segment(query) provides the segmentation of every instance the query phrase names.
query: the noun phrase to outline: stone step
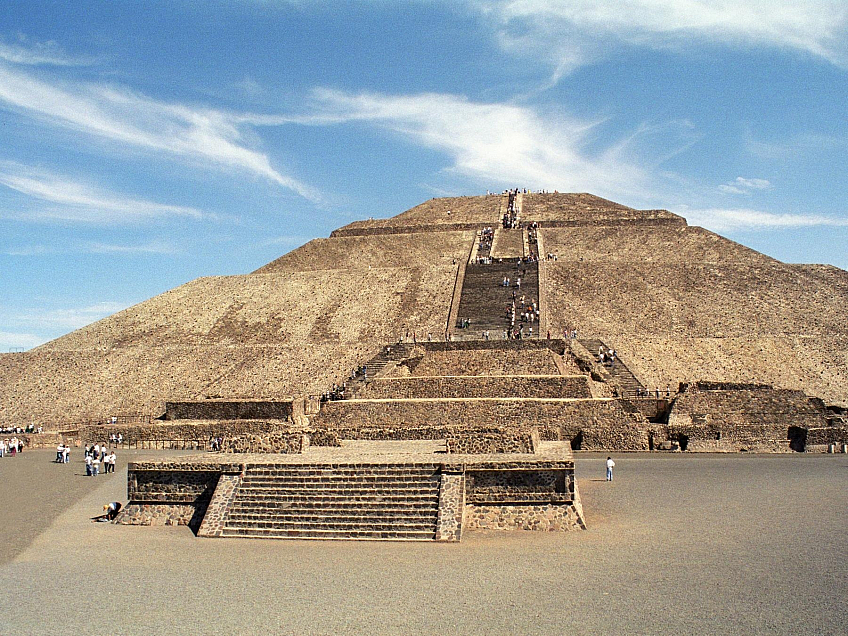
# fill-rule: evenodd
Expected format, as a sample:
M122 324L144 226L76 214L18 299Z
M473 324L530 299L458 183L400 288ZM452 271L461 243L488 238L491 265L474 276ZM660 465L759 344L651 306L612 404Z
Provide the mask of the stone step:
M435 519L424 523L406 523L402 522L370 523L364 519L354 522L337 522L333 520L322 520L316 523L312 522L278 522L274 520L232 521L228 520L225 525L225 529L248 528L264 528L282 530L307 530L363 531L391 532L422 531L435 530Z
M288 539L348 540L385 540L408 541L426 541L435 539L435 529L424 531L412 531L408 532L390 531L385 532L366 530L337 531L333 530L282 530L250 528L230 529L224 528L222 536L230 537Z
M340 469L312 470L303 470L282 468L262 469L248 468L244 475L245 479L252 477L288 477L311 478L327 478L340 479L376 477L383 479L428 479L437 474L432 468L423 470L385 469L358 468L347 470Z
M408 511L404 511L394 514L374 513L358 514L342 511L338 514L278 513L264 512L231 512L227 519L227 525L231 526L236 522L274 522L280 524L309 523L322 523L326 522L356 524L366 523L370 525L379 524L411 523L428 526L434 524L437 518L437 512L425 514L412 514Z
M382 477L364 477L358 478L354 477L306 476L247 476L242 481L243 485L291 486L304 485L319 485L330 486L337 485L341 486L358 485L407 488L413 486L419 486L424 487L439 483L439 479L429 478L406 477L400 478L394 477L390 478Z
M289 465L271 464L246 464L246 474L253 474L265 471L277 471L294 472L310 474L317 474L349 472L355 474L361 474L361 471L366 470L370 473L384 472L408 474L430 471L432 475L438 468L436 464L381 464L293 464Z
M438 492L439 486L435 484L427 487L414 487L405 489L393 488L377 488L365 485L347 488L336 486L331 487L327 486L321 487L302 485L296 485L291 487L265 486L258 486L252 487L242 485L239 490L239 495L257 495L278 494L308 496L346 496L361 493L366 495L406 497L427 495Z
M633 374L621 360L617 360L612 367L608 366L605 367L613 380L617 385L627 392L635 392L639 389L644 388L642 384ZM592 356L596 358L598 349L603 348L605 352L608 348L604 342L599 339L580 339L579 341L589 352Z
M264 500L237 500L231 503L230 511L238 511L262 509L269 511L317 511L351 510L374 511L429 511L438 509L438 497L434 496L430 498L391 501L381 500L368 501L332 500L317 500L313 499L291 500L272 499Z
M388 492L378 492L365 490L354 492L348 492L313 490L307 491L301 489L293 490L278 490L266 489L244 490L240 489L236 496L234 503L242 501L258 502L267 501L328 501L351 502L409 502L424 501L438 496L438 489L400 493Z

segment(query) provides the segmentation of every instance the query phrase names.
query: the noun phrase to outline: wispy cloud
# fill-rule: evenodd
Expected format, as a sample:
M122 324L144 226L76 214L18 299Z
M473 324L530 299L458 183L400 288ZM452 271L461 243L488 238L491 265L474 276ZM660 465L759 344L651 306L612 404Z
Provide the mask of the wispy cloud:
M724 193L731 194L740 194L745 195L750 194L754 191L759 190L767 190L773 188L769 180L756 178L750 179L738 177L733 181L718 186L718 190Z
M589 147L597 122L580 120L557 114L543 114L529 107L510 104L473 102L460 96L445 94L421 94L409 96L392 96L370 93L353 94L321 88L314 92L315 111L311 122L304 118L301 123L366 122L423 146L447 153L454 161L451 170L483 181L524 185L528 187L567 190L590 190L611 195L634 193L646 187L647 175L626 156L626 144L613 145L599 152L590 152Z
M0 306L0 353L13 349L35 347L64 334L83 327L112 314L127 308L130 304L110 301L76 308L66 308L50 309L33 307L29 308L12 308Z
M162 241L153 241L145 244L130 245L113 243L91 242L83 243L80 247L81 251L96 254L173 254L178 252L177 248L173 245Z
M19 36L17 45L0 41L0 59L15 64L34 66L48 65L55 66L85 66L95 62L94 58L83 56L70 56L54 41L40 42L33 41L23 36Z
M26 218L55 219L101 223L130 222L157 216L186 216L196 218L203 216L200 210L190 207L169 205L128 197L96 187L77 182L55 174L10 162L0 162L0 184L26 196L55 205L38 206L21 215Z
M49 246L39 244L11 247L0 250L0 254L15 257L21 257L42 256L50 254L78 254L82 253L107 255L114 254L176 254L180 251L174 244L164 241L151 241L146 243L134 244L109 243L92 241L76 242L61 247Z
M0 331L0 353L6 353L10 351L33 348L46 342L46 339L37 335L28 333L18 332Z
M26 245L22 246L10 247L3 249L2 254L9 256L15 256L24 257L44 255L52 252L52 250L46 246L42 245Z
M85 326L128 307L126 303L108 301L78 308L50 309L51 310L32 309L10 312L0 311L0 320L8 324L20 324L30 330L41 331L59 330L64 331L77 329Z
M287 235L268 238L260 241L255 245L260 248L275 246L300 246L317 237L306 235Z
M691 209L685 207L674 210L685 217L690 225L698 225L718 232L740 230L784 229L819 226L848 227L848 218L843 218L809 214L796 214L790 213L778 214L743 208L735 209Z
M514 52L543 56L554 68L553 81L582 65L606 56L623 46L634 46L653 49L686 49L696 44L713 43L748 46L766 46L797 50L816 56L843 67L848 66L848 6L841 0L749 0L742 2L734 0L587 0L467 0L472 10L482 12L495 29L503 47Z
M848 137L842 136L808 133L792 136L786 139L778 141L767 141L756 139L750 132L746 135L745 147L748 152L758 158L777 161L783 161L789 158L812 154L819 155L824 152L842 151L848 147Z
M241 170L260 176L312 200L321 198L314 189L273 167L268 156L247 146L244 136L238 126L241 119L238 115L208 108L198 108L159 101L121 87L76 83L49 82L0 63L0 101L17 110L38 117L44 121L140 148L189 158L193 160Z

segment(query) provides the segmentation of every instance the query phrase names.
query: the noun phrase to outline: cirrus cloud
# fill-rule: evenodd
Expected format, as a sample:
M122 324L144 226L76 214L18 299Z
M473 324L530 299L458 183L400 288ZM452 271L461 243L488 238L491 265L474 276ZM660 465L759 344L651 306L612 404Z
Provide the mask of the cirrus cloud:
M203 214L195 208L183 206L168 205L130 197L78 182L58 175L9 162L0 162L0 185L40 201L47 202L52 205L34 207L17 216L28 219L54 219L100 223L131 222L158 216L185 216L199 218Z
M0 63L0 101L8 108L38 119L46 123L105 138L117 143L157 152L161 152L219 166L239 169L265 178L310 200L317 201L321 197L316 190L275 168L266 154L248 147L239 124L242 120L238 115L210 108L194 108L186 105L162 102L122 87L84 83L49 81L21 71L8 64Z
M674 210L685 217L690 225L698 225L717 232L740 230L783 229L820 226L841 227L848 227L848 218L844 218L812 214L784 213L773 213L744 208L730 209L711 208L707 209L692 209L684 207Z
M446 153L453 160L451 170L483 181L493 181L536 188L598 192L611 196L633 195L644 191L648 184L648 175L626 156L633 142L632 137L598 151L590 151L594 128L602 121L585 121L555 113L544 113L527 106L504 103L477 102L458 95L429 93L401 96L372 93L351 93L327 89L319 89L313 92L314 111L311 115L297 118L285 117L278 122L265 117L262 124L293 123L324 125L351 122L364 122L425 147Z
M470 0L472 10L480 12L493 24L502 47L513 52L540 56L554 67L553 82L579 66L604 58L621 47L637 47L658 50L684 50L695 44L718 44L736 46L766 46L805 52L842 67L848 67L848 6L841 0L807 0L801 3L790 0L610 0L603 2L592 0Z
M719 191L729 194L749 194L756 190L767 190L772 188L772 184L766 179L753 178L753 179L744 178L740 176L733 181L718 186Z

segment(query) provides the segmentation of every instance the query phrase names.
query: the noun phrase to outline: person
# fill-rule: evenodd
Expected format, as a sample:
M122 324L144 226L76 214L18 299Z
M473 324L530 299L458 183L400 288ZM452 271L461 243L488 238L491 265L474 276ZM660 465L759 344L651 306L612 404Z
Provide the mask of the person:
M110 474L115 472L116 460L116 454L113 449L109 455L109 470Z
M615 464L611 457L607 457L606 464L606 481L613 481L613 468Z
M93 461L90 454L86 452L85 458L86 472L86 476L93 476L93 469L92 465Z
M104 513L98 516L91 518L92 522L105 522L114 521L122 507L121 502L112 502L103 506Z

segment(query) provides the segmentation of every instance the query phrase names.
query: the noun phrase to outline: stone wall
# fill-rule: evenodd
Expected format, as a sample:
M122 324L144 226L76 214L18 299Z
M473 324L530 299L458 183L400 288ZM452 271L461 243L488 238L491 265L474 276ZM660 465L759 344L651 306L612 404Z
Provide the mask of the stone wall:
M222 451L226 453L249 453L272 454L299 454L309 446L309 438L307 434L294 433L290 434L282 433L273 433L264 435L245 435L224 438L222 445Z
M537 445L538 433L535 440L532 432L526 431L498 429L494 430L464 430L452 433L447 431L446 444L447 453L460 454L486 454L509 453L534 453Z
M667 435L669 440L677 442L682 450L701 452L790 452L794 450L803 450L803 444L794 444L792 430L804 430L780 424L748 424L722 425L712 424L698 425L686 426L667 426Z
M764 385L715 383L702 383L689 386L675 400L669 416L668 427L668 438L677 441L684 450L752 450L778 452L804 449L803 431L823 428L826 423L825 411L819 400L811 400L801 392L775 388Z
M624 422L618 425L601 424L585 426L570 436L562 439L578 439L577 449L585 450L613 450L646 451L651 449L651 440L650 427L645 422L635 423Z
M488 427L538 427L549 431L561 429L567 431L603 426L614 428L633 422L645 422L641 414L624 411L623 402L615 400L476 399L459 400L351 400L327 403L319 415L312 420L314 428L338 431L343 439L342 431L354 431L358 429L389 429L427 427L483 428ZM554 437L542 435L546 439L558 439Z
M216 485L220 473L220 469L200 470L140 470L130 463L128 478L128 499L133 502L140 503L166 502L171 503L183 503L194 504L200 499L210 497Z
M441 471L438 514L436 528L435 540L457 542L461 540L461 536L465 504L465 482L463 472L461 468L444 467Z
M359 398L405 399L410 398L464 398L487 397L579 398L592 398L588 377L584 376L555 376L470 376L436 377L382 378L369 382L365 389L358 394Z
M517 530L540 531L561 531L585 529L585 524L575 505L569 504L509 505L483 505L467 504L465 509L464 526L465 530Z
M570 352L566 353L568 342L558 339L516 340L502 340L502 334L492 333L492 340L465 340L445 342L419 342L407 358L399 361L397 367L386 372L386 377L397 376L458 376L479 375L483 376L506 375L577 375L581 373Z
M497 504L560 503L571 503L574 499L574 471L572 466L545 470L541 468L533 470L501 470L497 469L479 470L469 467L466 473L466 499L470 504L487 505Z
M165 404L165 420L230 420L269 419L286 420L293 415L292 401L240 400L236 401L228 400L205 400L201 401L170 401Z
M221 474L211 500L208 505L201 524L196 535L202 537L218 537L222 536L226 518L230 507L242 482L242 474Z
M127 504L116 519L117 523L128 525L187 525L197 533L222 473L239 474L242 470L241 465L224 463L196 463L188 464L175 461L166 468L155 462L133 462L128 465Z
M199 506L188 504L143 504L129 503L120 512L115 522L124 525L159 526L188 526L195 530L200 526L206 509L205 505Z
M267 435L277 433L298 433L304 430L284 421L251 420L247 421L233 420L208 420L206 421L177 423L165 422L142 426L113 427L108 425L83 427L76 431L69 431L64 437L68 439L77 439L85 443L106 442L112 433L120 433L125 443L132 445L144 440L178 440L207 442L210 437L218 437L231 438L250 435Z
M836 445L836 452L841 452L843 444L848 444L848 427L844 426L829 426L820 428L813 428L806 431L805 448L808 452L828 452L830 445Z

